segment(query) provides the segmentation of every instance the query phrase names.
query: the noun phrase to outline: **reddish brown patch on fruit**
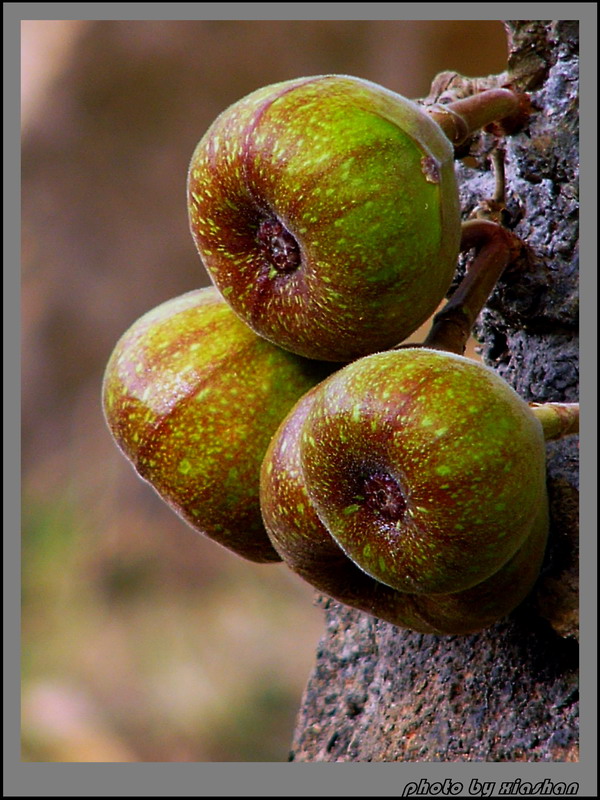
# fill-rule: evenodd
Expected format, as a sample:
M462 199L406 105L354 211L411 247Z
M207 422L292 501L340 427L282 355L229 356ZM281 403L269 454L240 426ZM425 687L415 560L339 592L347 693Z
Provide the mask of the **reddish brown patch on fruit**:
M395 479L386 472L375 472L363 478L363 484L362 489L367 506L378 513L387 520L394 521L400 520L404 517L407 507L407 503L403 490Z
M436 184L440 182L440 171L438 162L430 156L423 156L421 160L421 168L428 182Z
M270 265L280 272L288 273L295 270L301 263L300 249L297 241L281 222L275 218L270 218L262 221L258 227L257 240Z

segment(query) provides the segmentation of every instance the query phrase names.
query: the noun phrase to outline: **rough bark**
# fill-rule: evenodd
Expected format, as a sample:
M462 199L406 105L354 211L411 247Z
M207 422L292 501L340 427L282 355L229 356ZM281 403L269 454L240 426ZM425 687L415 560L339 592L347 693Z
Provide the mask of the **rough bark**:
M552 517L550 541L542 574L534 592L511 616L478 635L444 637L408 632L322 597L317 599L326 616L326 630L316 654L316 665L305 691L290 754L291 761L578 761L578 648L577 625L578 436L548 445L548 483ZM527 129L505 139L508 224L527 244L526 257L501 279L476 327L483 359L529 400L578 400L578 23L574 21L520 21L506 23L510 52L507 74L480 79L482 88L504 82L509 74L514 85L531 93L532 113ZM457 164L465 218L494 188L487 155L494 139L488 132L473 140L468 161ZM460 76L446 76L446 83L460 91Z

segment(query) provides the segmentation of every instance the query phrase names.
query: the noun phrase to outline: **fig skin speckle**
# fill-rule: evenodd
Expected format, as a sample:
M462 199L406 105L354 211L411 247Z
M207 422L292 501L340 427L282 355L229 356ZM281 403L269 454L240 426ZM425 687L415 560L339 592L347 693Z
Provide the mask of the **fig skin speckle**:
M325 375L324 366L287 352L256 336L231 310L212 286L191 292L166 302L138 319L118 341L106 367L102 395L105 418L115 441L142 478L193 528L247 559L260 562L281 560L270 544L262 523L258 497L258 478L260 465L272 433L297 399Z

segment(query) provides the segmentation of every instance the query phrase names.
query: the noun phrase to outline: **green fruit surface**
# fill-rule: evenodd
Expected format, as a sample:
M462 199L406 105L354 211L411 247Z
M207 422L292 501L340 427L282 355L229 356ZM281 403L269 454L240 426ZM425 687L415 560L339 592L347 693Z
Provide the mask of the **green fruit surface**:
M443 594L429 594L398 591L374 578L351 560L333 538L319 517L309 497L300 457L303 428L321 390L318 385L303 396L289 413L272 439L264 459L261 472L261 506L267 531L276 550L291 569L316 589L351 607L364 611L401 627L424 633L461 634L479 631L507 615L528 595L537 579L545 551L548 528L548 508L546 502L542 502L524 542L511 559L489 578L466 590Z
M255 335L231 310L213 287L188 293L162 304L136 321L117 343L106 368L102 396L106 421L117 443L142 478L149 482L165 501L194 528L242 556L257 562L279 560L262 525L258 495L259 468L271 435L296 400L324 376L323 366L286 352Z
M300 459L300 444L303 425L314 401L317 387L304 395L289 414L271 441L262 465L260 494L263 517L267 531L275 548L291 570L319 591L325 593L339 601L404 627L423 632L437 632L439 627L420 614L413 596L400 593L371 577L350 560L331 536L319 518L308 496Z
M545 445L542 427L527 405L506 382L488 368L461 356L416 347L371 355L346 366L321 384L301 432L300 457L308 496L329 533L352 560L375 579L403 592L443 594L468 590L497 573L520 550L547 506L545 479Z
M434 311L444 297L454 275L460 236L459 206L452 147L440 128L414 103L378 85L350 76L328 75L297 79L262 88L229 107L217 118L196 147L188 173L188 204L191 230L204 265L227 302L259 334L285 348L308 357L341 362L393 346L415 331ZM298 245L299 265L286 271L277 269L259 242L259 228L266 219L280 221Z

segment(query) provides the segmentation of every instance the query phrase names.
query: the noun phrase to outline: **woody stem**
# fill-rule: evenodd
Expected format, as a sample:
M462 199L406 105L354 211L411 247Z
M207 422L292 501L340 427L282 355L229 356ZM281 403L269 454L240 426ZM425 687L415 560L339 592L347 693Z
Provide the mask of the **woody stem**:
M463 223L460 248L462 252L477 247L477 254L467 269L465 276L448 302L434 317L432 327L423 344L425 347L463 354L473 326L481 310L485 304L504 269L514 258L521 248L520 242L510 231L491 221L482 219L475 219Z

